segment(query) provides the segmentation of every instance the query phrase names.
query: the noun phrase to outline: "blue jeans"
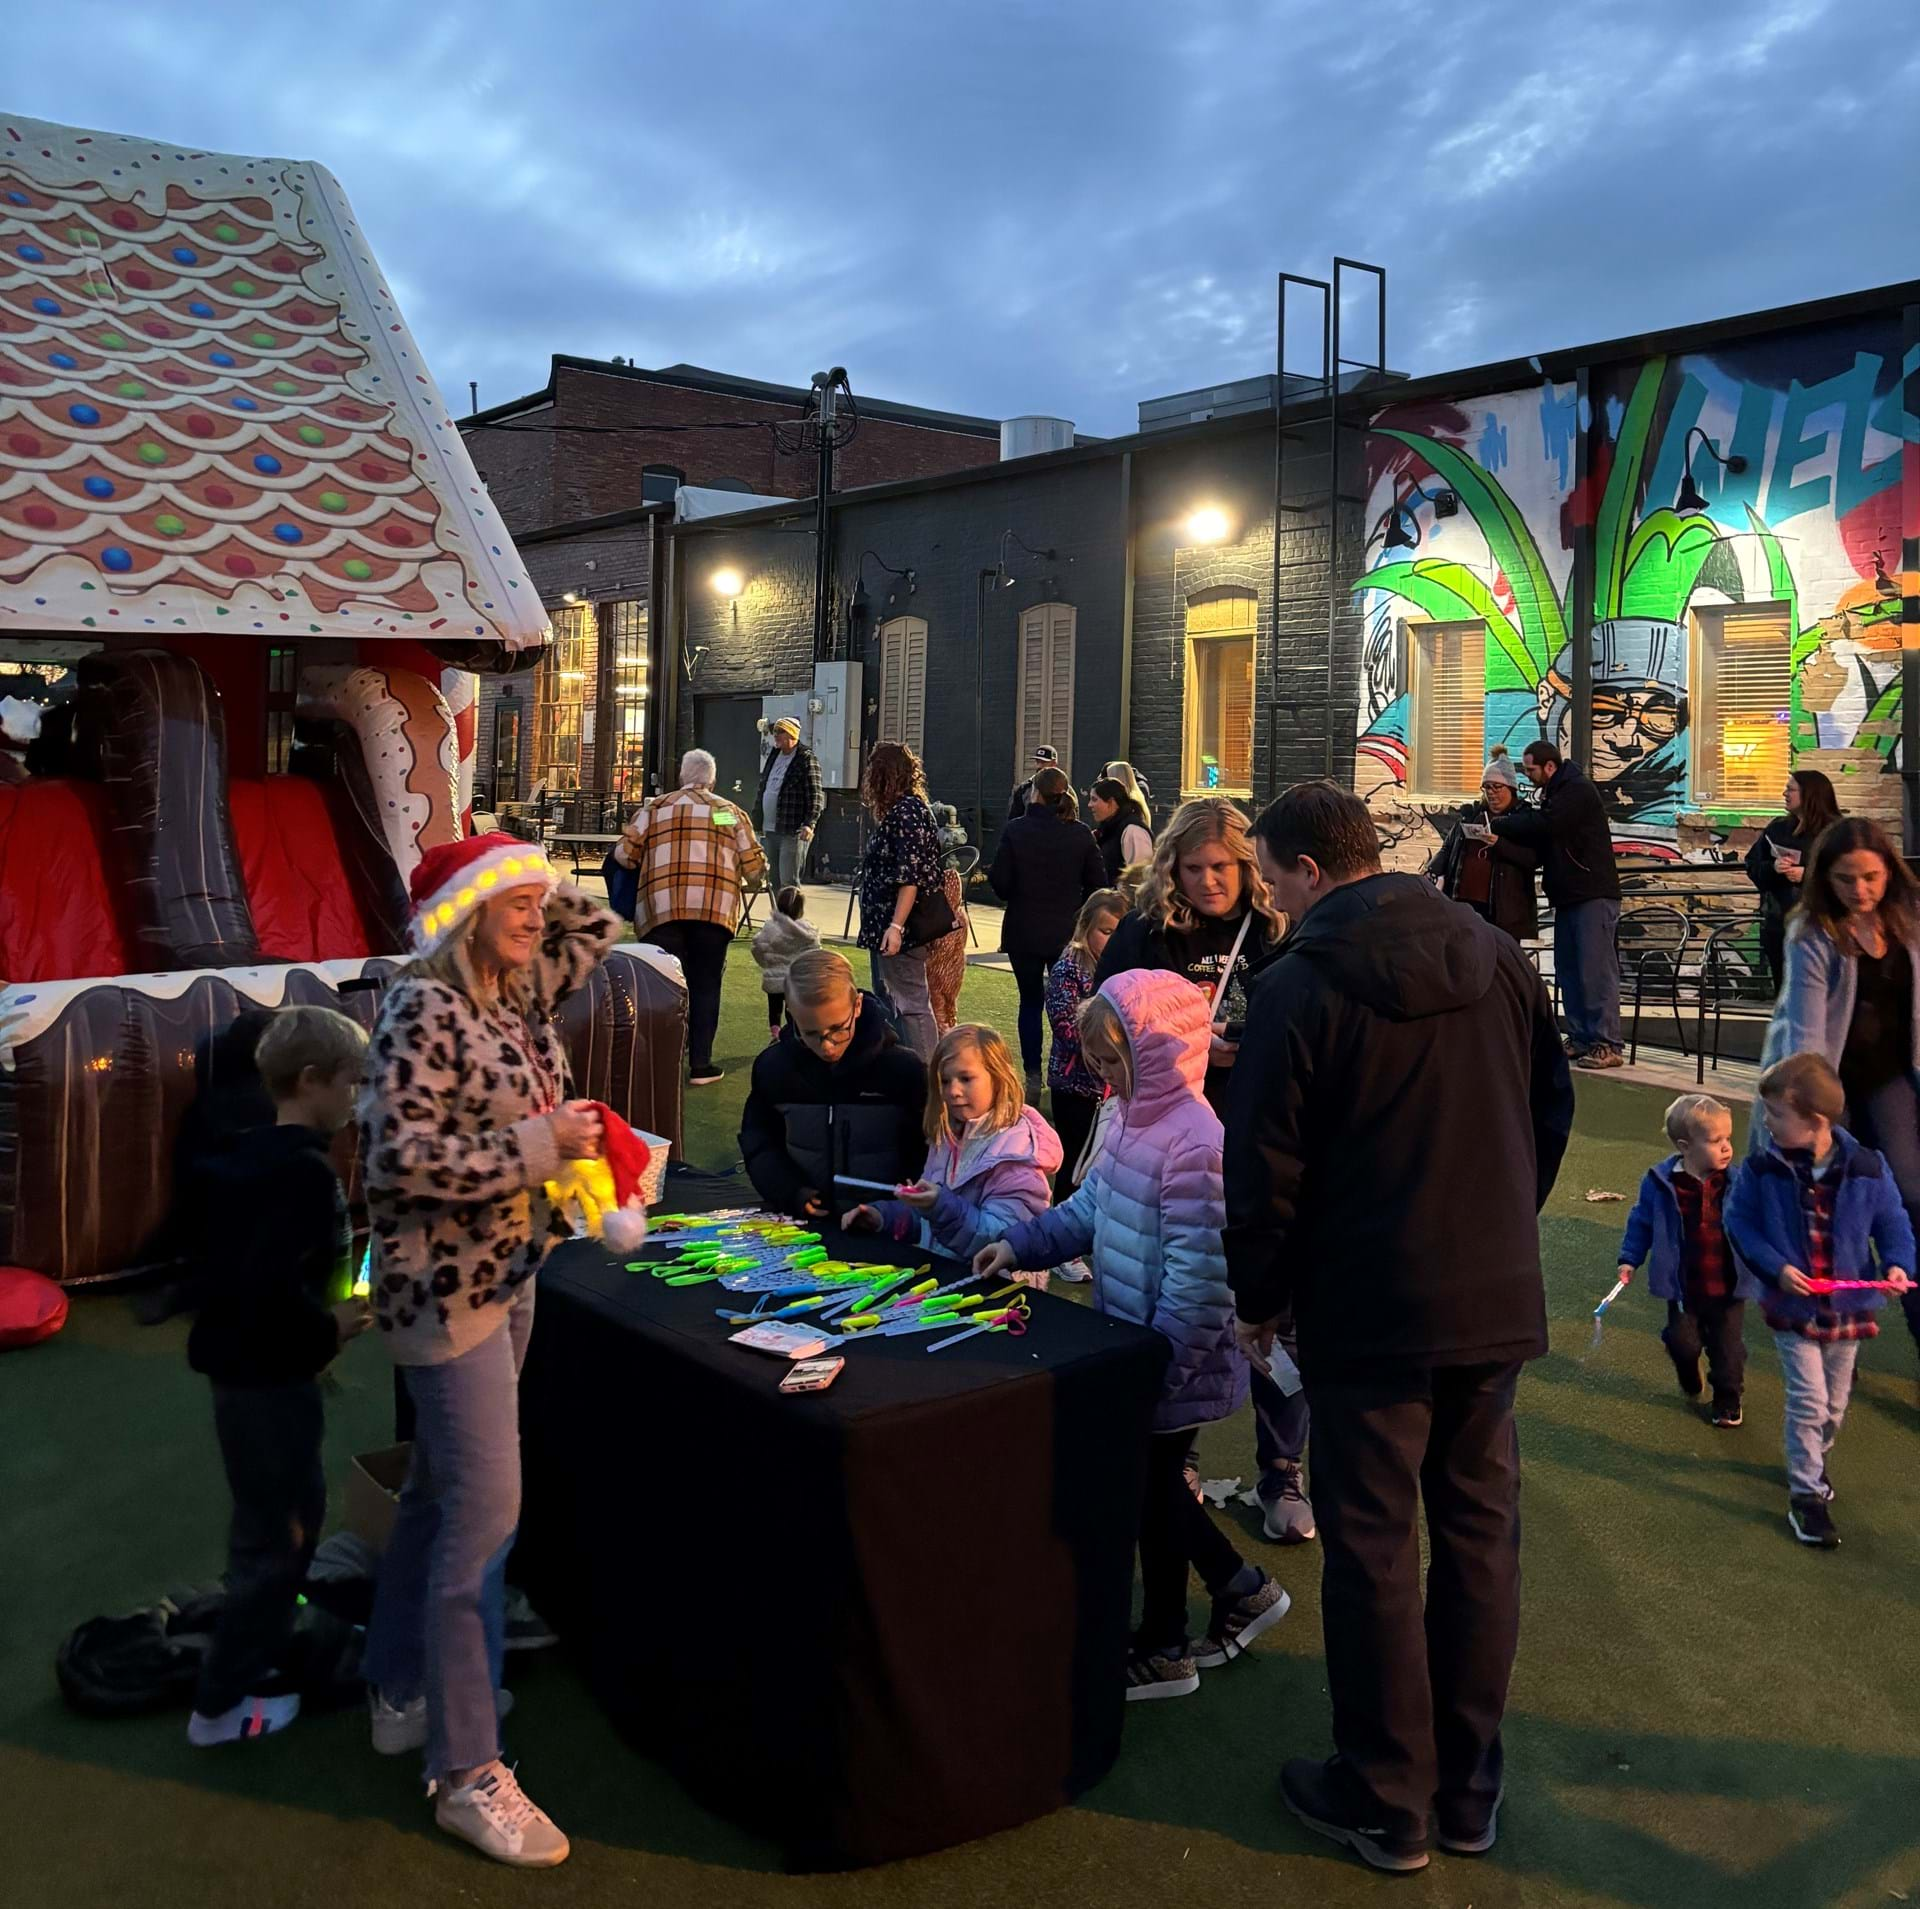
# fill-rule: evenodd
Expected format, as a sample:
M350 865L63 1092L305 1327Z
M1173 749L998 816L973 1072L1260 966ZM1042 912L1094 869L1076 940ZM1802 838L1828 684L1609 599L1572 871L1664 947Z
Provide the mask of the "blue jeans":
M1570 1037L1582 1047L1621 1047L1620 982L1615 936L1621 907L1618 900L1591 900L1557 910L1554 927L1555 966Z
M365 1681L391 1703L402 1706L424 1693L430 1719L425 1771L430 1781L488 1764L500 1755L496 1701L504 1650L505 1567L519 1521L521 1482L517 1389L534 1313L534 1288L528 1283L508 1307L506 1324L483 1343L447 1363L403 1367L416 1415L412 1459L391 1538L380 1565L363 1666Z
M1256 1486L1263 1503L1278 1497L1283 1479L1276 1466L1297 1466L1305 1455L1310 1427L1310 1413L1305 1389L1288 1398L1274 1379L1255 1370L1251 1374L1251 1399L1255 1420L1257 1462L1260 1475ZM1297 1346L1290 1340L1279 1341L1289 1356L1297 1361Z
M1843 1423L1851 1392L1860 1341L1823 1344L1794 1333L1775 1330L1773 1337L1780 1357L1785 1385L1785 1454L1790 1496L1819 1496L1828 1454Z
M768 831L761 838L767 861L766 881L773 887L795 886L801 882L812 845L811 839L803 841L797 833Z

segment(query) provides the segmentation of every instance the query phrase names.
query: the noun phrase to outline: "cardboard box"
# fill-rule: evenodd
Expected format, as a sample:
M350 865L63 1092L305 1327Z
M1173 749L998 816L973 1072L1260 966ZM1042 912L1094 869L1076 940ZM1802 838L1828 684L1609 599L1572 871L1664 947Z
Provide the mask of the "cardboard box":
M404 1443L354 1456L347 1476L344 1507L344 1525L377 1552L384 1551L397 1514L398 1497L410 1461L411 1445Z

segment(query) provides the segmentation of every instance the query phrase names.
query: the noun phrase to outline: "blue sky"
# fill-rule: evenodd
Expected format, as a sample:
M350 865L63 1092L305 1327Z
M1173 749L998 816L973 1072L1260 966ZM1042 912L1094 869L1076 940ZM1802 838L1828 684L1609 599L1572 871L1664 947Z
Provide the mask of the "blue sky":
M541 386L552 351L695 364L791 383L843 362L857 392L992 415L1056 412L1097 433L1129 429L1138 400L1271 368L1275 271L1322 273L1336 250L1390 270L1389 358L1416 373L1780 304L1920 274L1912 235L1920 156L1911 108L1920 71L1910 0L1365 0L917 4L522 0L454 7L346 0L309 12L214 0L187 9L91 0L18 9L8 28L7 106L46 118L228 150L321 159L340 177L456 410L473 378L485 405Z

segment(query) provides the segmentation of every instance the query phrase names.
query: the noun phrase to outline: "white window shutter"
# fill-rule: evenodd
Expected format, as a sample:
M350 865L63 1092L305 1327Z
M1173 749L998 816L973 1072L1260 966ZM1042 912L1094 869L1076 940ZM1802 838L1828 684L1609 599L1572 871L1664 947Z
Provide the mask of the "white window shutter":
M1072 758L1076 631L1076 609L1068 604L1050 605L1047 681L1047 737L1057 748L1062 768L1070 770Z
M924 760L925 748L924 739L927 662L927 626L923 619L909 618L903 635L902 703L903 741Z
M1016 781L1031 772L1034 748L1049 742L1058 750L1063 769L1071 763L1076 611L1072 605L1049 603L1031 608L1021 616L1016 694Z

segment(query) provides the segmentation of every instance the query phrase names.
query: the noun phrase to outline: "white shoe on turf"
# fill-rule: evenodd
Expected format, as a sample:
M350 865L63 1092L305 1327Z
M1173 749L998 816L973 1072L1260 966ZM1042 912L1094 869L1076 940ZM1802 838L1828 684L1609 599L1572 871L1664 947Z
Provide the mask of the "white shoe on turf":
M571 1851L568 1839L524 1793L513 1770L497 1759L471 1784L456 1789L441 1785L435 1800L436 1823L495 1860L514 1867L552 1867L564 1862Z
M421 1696L402 1706L393 1706L376 1690L369 1688L368 1703L373 1750L379 1755L395 1755L424 1751L429 1735L426 1699ZM495 1692L497 1718L503 1719L511 1712L514 1702L513 1693L503 1688Z
M194 1747L210 1747L234 1742L247 1741L278 1732L289 1726L299 1715L300 1699L296 1693L278 1696L251 1696L226 1711L209 1716L195 1711L189 1719L188 1740Z

